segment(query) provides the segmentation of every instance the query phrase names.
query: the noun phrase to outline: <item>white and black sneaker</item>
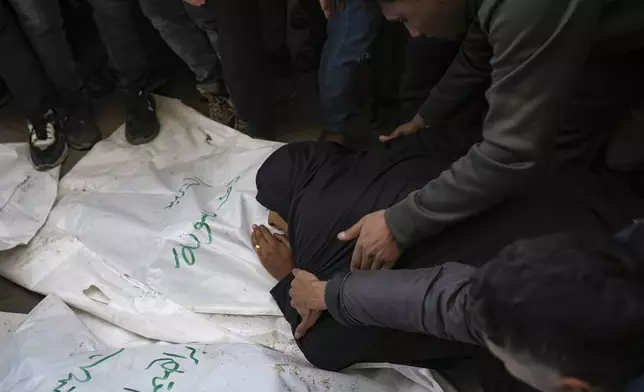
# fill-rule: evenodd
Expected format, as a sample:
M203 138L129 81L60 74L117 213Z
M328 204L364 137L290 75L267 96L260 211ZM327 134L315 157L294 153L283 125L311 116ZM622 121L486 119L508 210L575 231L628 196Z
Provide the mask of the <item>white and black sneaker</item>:
M62 164L68 155L68 149L63 135L59 132L55 114L50 109L42 119L32 119L28 125L30 132L30 153L31 161L35 169L39 171L46 171L56 167Z

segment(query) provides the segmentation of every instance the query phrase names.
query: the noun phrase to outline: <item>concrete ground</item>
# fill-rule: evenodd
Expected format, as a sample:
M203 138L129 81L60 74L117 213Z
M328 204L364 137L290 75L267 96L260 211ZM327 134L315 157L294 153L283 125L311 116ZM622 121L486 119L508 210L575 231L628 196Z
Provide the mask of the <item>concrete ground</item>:
M320 124L317 112L318 107L315 89L315 74L298 75L298 87L296 95L290 102L276 106L279 140L286 142L298 140L316 140L319 136ZM166 86L159 90L160 94L180 99L188 105L207 115L207 105L200 98L194 87L194 81L189 71L180 66L176 71L172 73L173 77ZM40 295L29 291L5 279L0 277L0 312L27 313L42 299ZM96 119L104 137L107 137L124 122L125 114L121 99L117 93L94 101ZM0 143L25 142L29 139L25 119L13 104L0 108ZM74 166L86 153L69 149L71 153L61 169L63 176L71 170Z

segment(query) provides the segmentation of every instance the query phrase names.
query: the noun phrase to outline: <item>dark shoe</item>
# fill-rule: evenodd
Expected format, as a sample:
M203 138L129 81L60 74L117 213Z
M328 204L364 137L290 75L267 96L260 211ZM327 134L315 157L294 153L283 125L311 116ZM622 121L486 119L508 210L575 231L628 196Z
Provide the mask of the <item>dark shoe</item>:
M69 114L64 124L64 128L65 138L70 148L81 151L90 149L103 138L97 125L91 110L89 97L85 92L81 92L75 99L69 101Z
M233 128L242 133L251 136L251 135L248 122L242 119L238 116L236 116L234 120L234 123L232 127Z
M157 117L156 110L156 104L154 99L151 94L143 91L129 95L127 105L126 126L125 133L127 141L133 145L138 145L150 142L159 134L160 128L160 124Z
M213 120L221 124L235 128L235 121L237 117L237 113L232 103L228 97L228 95L223 83L213 82L213 83L197 85L197 88L202 96L208 103L209 113L209 117Z
M31 161L35 169L39 171L46 171L56 167L62 164L68 155L68 148L63 134L59 130L59 124L56 119L54 112L50 110L42 119L32 119L29 124L30 136L30 153Z

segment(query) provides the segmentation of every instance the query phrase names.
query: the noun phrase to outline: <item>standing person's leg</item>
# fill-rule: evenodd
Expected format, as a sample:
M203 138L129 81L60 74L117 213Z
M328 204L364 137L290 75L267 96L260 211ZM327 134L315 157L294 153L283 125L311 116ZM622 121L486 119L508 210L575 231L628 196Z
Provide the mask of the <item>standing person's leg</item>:
M147 70L143 47L139 39L136 19L133 10L140 5L132 0L90 0L94 11L94 16L102 39L107 49L111 63L118 73L121 86L126 95L126 139L132 144L142 144L150 141L158 135L160 127L156 113L156 103L147 88Z
M642 99L643 84L641 74L643 53L641 50L623 55L603 55L599 53L591 54L578 78L573 95L563 112L561 123L557 130L557 152L560 161L579 166L589 166L595 163L610 139L614 130L624 125L622 121L630 116L630 111L635 102ZM614 166L615 162L611 159L608 166Z
M181 0L139 0L144 13L161 35L164 40L170 47L191 69L195 75L199 85L223 84L223 79L221 65L217 54L211 45L206 33L198 27L185 11ZM220 88L225 90L225 86L221 85Z
M401 124L411 121L422 104L428 97L432 89L440 80L458 52L461 43L454 41L448 41L436 38L431 38L424 36L418 37L409 37L405 53L405 69L400 80L400 88Z
M212 119L225 125L236 127L236 113L228 98L228 92L223 77L223 73L220 60L215 45L211 43L210 32L203 30L191 16L202 13L197 6L193 6L180 0L139 0L144 13L150 20L166 42L185 63L189 66L196 76L197 84L197 89L209 103L209 114ZM218 35L215 28L212 35Z
M269 64L274 75L280 77L290 77L293 72L289 50L287 44L287 0L258 0L260 20L264 49L269 61Z
M9 0L16 12L47 74L56 87L63 101L63 106L68 116L64 128L68 145L78 150L85 150L90 148L102 138L90 109L90 99L88 95L83 89L82 81L76 70L76 66L63 27L63 21L58 1L46 0Z
M40 59L41 63L50 79L61 93L70 94L78 92L82 87L82 81L76 71L75 64L70 47L66 39L60 7L58 1L44 0L8 0L15 10L18 16L26 34L30 40Z
M356 111L356 100L351 91L352 83L360 62L367 57L369 47L377 35L381 17L377 2L358 0L346 0L344 8L340 10L328 20L327 31L328 38L323 50L319 74L319 80L320 98L322 109L325 137L332 136L337 141L345 131L347 120Z
M228 89L223 77L221 83L201 84L197 87L201 94L208 102L210 118L220 123L236 129L244 133L248 132L248 127L246 122L240 119L232 102L229 96ZM221 62L219 52L219 35L215 13L212 5L207 6L196 6L192 5L187 2L183 2L185 12L191 20L206 36L209 47L208 51L213 53L217 58L220 75L224 72L221 69Z
M247 121L249 133L253 136L268 139L274 139L276 135L266 69L259 20L258 0L206 0L205 5L194 9L202 15L195 19L201 28L208 26L212 29L216 19L216 27L218 34L217 44L221 58L224 75L234 105L240 117ZM238 129L244 127L239 124Z
M36 59L32 56L27 43L24 39L11 14L4 4L0 3L0 55L2 59L0 63L0 77L4 79L16 102L24 112L29 121L30 135L30 152L32 163L37 170L47 170L59 165L63 162L67 155L67 146L63 136L59 134L54 116L52 101L52 95L48 81Z

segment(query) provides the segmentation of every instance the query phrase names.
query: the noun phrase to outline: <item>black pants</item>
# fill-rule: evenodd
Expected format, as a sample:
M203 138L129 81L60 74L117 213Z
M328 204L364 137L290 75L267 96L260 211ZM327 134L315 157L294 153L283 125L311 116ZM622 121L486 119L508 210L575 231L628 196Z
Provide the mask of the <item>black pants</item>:
M63 19L58 1L46 0L9 0L20 20L25 32L36 52L41 63L49 78L57 88L59 94L64 98L70 98L82 88L82 81L76 70L76 67L70 46L66 38L63 26Z
M121 87L130 93L134 93L144 88L146 83L147 69L144 47L141 41L136 17L139 5L137 1L125 0L90 0L94 13L94 17L100 34L108 53L112 65L118 73Z
M210 31L209 35L218 32L218 46L223 68L224 78L226 82L233 102L240 116L248 122L251 135L267 139L274 139L276 135L269 86L266 69L266 59L262 42L262 36L258 0L208 0L202 7L192 7L189 13L192 19L205 31Z
M0 76L5 82L16 102L30 121L42 117L46 110L53 107L51 86L40 65L36 59L10 11L4 3L0 3L0 58Z
M421 36L408 39L405 54L405 69L401 77L399 94L400 100L401 122L408 122L413 118L429 95L432 89L440 80L458 52L460 46L459 42Z

